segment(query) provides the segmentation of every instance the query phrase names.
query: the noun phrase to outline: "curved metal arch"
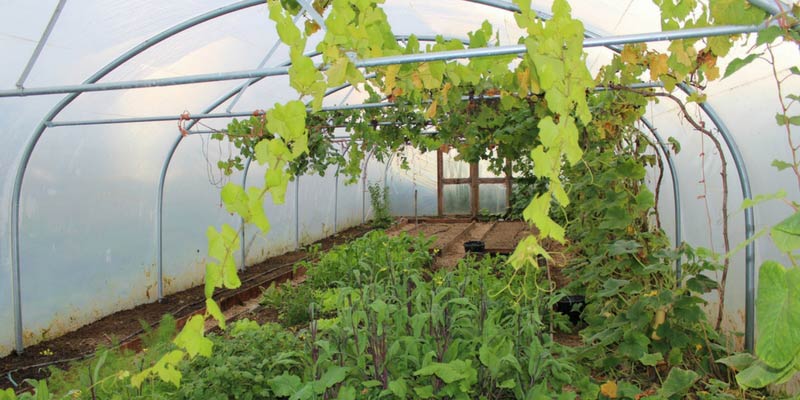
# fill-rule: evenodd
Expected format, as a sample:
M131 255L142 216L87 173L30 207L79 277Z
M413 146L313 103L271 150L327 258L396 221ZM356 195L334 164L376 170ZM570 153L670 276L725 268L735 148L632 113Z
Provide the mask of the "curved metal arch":
M680 189L677 170L675 164L674 159L666 143L656 129L648 119L644 117L640 117L640 121L644 124L656 139L658 144L666 158L670 172L673 190L675 229L675 245L677 249L682 244L682 217ZM677 281L680 282L682 274L682 259L679 257L675 262L675 268Z
M751 240L755 231L754 207L744 209L745 229L745 238L748 242L745 249L746 264L745 269L745 324L746 328L745 337L745 349L753 353L755 341L755 297L756 293L755 282L755 243ZM736 142L725 124L711 105L707 102L703 102L698 104L711 120L721 135L733 159L737 171L742 193L744 199L752 199L751 187L745 161ZM695 93L694 89L682 82L678 86L687 96Z
M69 95L48 113L39 125L26 146L16 175L12 200L11 217L12 233L11 237L12 269L12 281L13 302L15 306L14 323L17 334L16 347L18 352L22 352L22 324L19 267L19 200L24 173L33 150L41 135L46 128L45 123L51 120L71 102L80 95L80 91ZM124 54L89 78L85 83L95 83L109 72L141 52L152 46L177 33L206 21L228 13L261 4L261 1L251 0L246 0L241 2L229 5L188 20L160 33ZM476 0L465 0L514 11L514 6L509 3L500 1ZM177 141L172 148L177 147Z
M47 123L51 121L82 93L70 93L52 108L43 118L24 147L17 169L12 194L10 214L11 233L12 283L12 302L14 309L15 350L19 355L24 351L21 294L21 286L19 252L19 204L22 185L26 169L34 149L40 138L47 127ZM205 13L182 22L155 35L127 51L99 70L87 79L84 84L96 83L111 72L137 55L159 43L179 33L195 26L227 14L262 4L263 0L244 0Z

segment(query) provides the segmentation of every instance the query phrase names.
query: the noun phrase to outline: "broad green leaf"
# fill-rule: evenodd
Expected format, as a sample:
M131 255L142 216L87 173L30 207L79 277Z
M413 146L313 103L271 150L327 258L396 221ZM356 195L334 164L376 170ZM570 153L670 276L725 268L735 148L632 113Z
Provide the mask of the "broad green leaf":
M249 222L257 226L261 231L263 235L269 232L271 228L269 221L264 211L263 201L264 199L264 193L260 188L252 187L248 189L248 208L250 212L250 217Z
M265 175L265 184L272 196L273 203L277 205L285 203L285 195L290 178L289 173L281 169L268 169Z
M433 387L432 385L425 385L427 386L422 386L414 387L414 390L417 396L418 396L422 399L425 399L434 398Z
M300 100L288 101L285 105L275 104L274 108L266 112L267 124L267 129L271 132L278 135L285 140L293 140L305 133L306 107Z
M388 384L389 391L400 399L407 399L408 386L403 378L398 378L400 379L390 381Z
M759 53L753 53L743 58L736 58L730 62L726 68L725 72L722 79L726 78L750 63L756 59L762 54Z
M782 189L775 193L758 195L751 199L744 199L740 208L740 211L744 210L770 200L781 199L786 198L787 194L785 190Z
M641 394L641 389L634 385L626 381L619 381L617 384L617 390L619 398L628 399L633 399L637 398L637 396Z
M171 383L176 387L180 387L180 383L182 375L175 367L183 360L185 353L180 350L174 350L163 355L152 367L144 369L139 373L131 376L131 385L136 388L140 387L144 380L151 376L157 376L162 380L166 382Z
M758 359L752 355L748 353L738 353L731 356L726 357L718 360L716 362L723 364L727 366L735 371L742 371L750 366Z
M357 392L355 388L351 386L344 386L339 389L337 400L356 400ZM400 398L406 398L404 397L406 396L402 397Z
M696 372L689 370L685 370L678 368L672 368L658 393L660 396L669 397L676 395L685 395L689 390L700 377Z
M702 274L699 274L687 280L686 285L687 288L698 293L707 293L714 289L718 288L718 283L714 280Z
M276 0L268 0L269 18L276 22L276 28L281 41L292 47L299 46L305 42L301 35L300 29L296 27L290 15L284 11L280 1Z
M328 87L335 87L340 85L344 83L346 79L347 68L351 61L346 57L342 57L337 60L327 69L326 74L328 78Z
M792 164L781 160L776 159L772 161L771 166L772 166L778 169L778 171L782 171L789 168L792 168Z
M472 374L476 376L477 372L470 365L470 361L456 360L449 363L433 363L414 372L413 376L427 376L434 375L440 378L444 383L452 383L458 380L469 379Z
M174 340L175 345L185 350L189 355L191 359L198 355L208 357L212 354L213 342L204 336L204 326L205 320L202 315L193 315L186 323Z
M715 23L721 25L725 24L738 25L753 25L762 23L766 20L767 14L762 10L752 5L745 0L716 0L709 2L710 11Z
M221 288L223 283L222 274L222 269L218 263L212 262L208 262L206 265L205 284L205 288L204 292L206 298L212 298L215 288Z
M659 362L663 361L663 357L662 353L658 352L659 353L650 353L646 354L639 358L639 360L643 365L650 366L656 366Z
M243 188L239 185L232 182L228 182L221 191L221 198L225 206L228 211L237 214L246 220L250 220L250 211L248 205L248 197Z
M795 212L794 214L780 222L771 229L771 235L776 246L780 251L788 253L800 249L800 212Z
M226 330L226 319L224 315L218 305L213 299L209 297L210 298L206 298L206 307L207 313L217 320L219 325L221 329Z
M547 147L551 147L555 145L556 141L559 137L559 131L557 125L553 121L552 117L548 116L540 121L538 125L539 131L539 137L543 146Z
M737 383L743 387L750 388L762 388L774 383L781 383L794 375L795 370L791 365L781 369L771 367L760 360L756 360L753 364L740 372L736 376Z
M795 356L800 350L800 298L800 269L796 268L785 269L782 265L773 261L766 261L759 270L759 283L756 301L756 312L758 331L758 339L756 345L756 354L767 366L777 369L783 368L793 361Z
M512 389L516 387L516 381L512 378L513 379L508 379L498 384L498 388L511 389Z
M774 40L783 35L784 32L782 27L777 25L773 25L766 28L758 32L757 37L756 45L759 46L765 44L774 42Z
M605 281L603 285L603 288L595 294L599 297L609 297L613 296L617 294L621 291L623 287L630 283L630 281L621 279L614 279L612 278Z
M270 387L277 396L282 397L289 397L298 391L302 386L302 381L300 377L284 372L284 373L269 380Z
M315 382L314 389L317 394L321 394L325 392L325 390L343 381L346 377L348 369L347 367L333 366L328 368L317 382Z

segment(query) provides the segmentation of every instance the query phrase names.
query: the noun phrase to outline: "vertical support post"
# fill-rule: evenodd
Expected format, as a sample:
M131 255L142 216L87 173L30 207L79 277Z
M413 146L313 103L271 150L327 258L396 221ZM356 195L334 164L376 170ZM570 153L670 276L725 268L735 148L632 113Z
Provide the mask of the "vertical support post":
M512 164L510 159L506 159L505 175L506 197L506 212L509 213L511 206L511 199L513 191L512 180Z
M334 235L338 234L338 200L339 178L339 169L337 166L337 170L335 174L334 200Z
M447 146L441 146L437 151L437 212L438 216L442 217L444 213L443 190L443 150Z
M414 213L415 227L418 227L418 191L415 187L414 192Z
M367 170L369 162L374 152L374 149L370 151L370 152L364 162L362 177L362 224L366 224L366 207L367 177Z
M157 296L158 303L162 301L164 296L163 285L163 202L165 181L169 165L174 154L183 137L182 135L178 135L175 141L174 141L162 166L159 179L157 202L157 221L156 225L157 231Z
M295 210L295 250L299 249L300 247L299 228L300 224L299 219L299 196L300 198L299 188L300 176L295 176L295 202L294 206Z
M246 242L245 244L246 236L246 225L244 220L242 217L241 222L241 263L240 270L244 270L246 267ZM252 160L249 156L245 162L243 173L242 182L242 186L245 191L247 190L246 183L247 185L247 177Z
M477 219L479 212L479 185L478 181L479 167L479 163L470 163L469 167L470 171L470 199L471 219Z

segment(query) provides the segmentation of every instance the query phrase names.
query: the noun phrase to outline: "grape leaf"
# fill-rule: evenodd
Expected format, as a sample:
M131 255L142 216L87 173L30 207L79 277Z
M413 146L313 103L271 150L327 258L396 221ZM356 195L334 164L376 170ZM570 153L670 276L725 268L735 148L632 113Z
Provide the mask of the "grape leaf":
M797 328L800 324L800 269L796 268L785 269L782 265L773 261L766 261L759 269L759 283L756 301L756 313L758 332L758 340L756 344L756 354L768 367L780 369L786 367L800 350L800 332ZM796 213L792 218L796 227L800 213Z

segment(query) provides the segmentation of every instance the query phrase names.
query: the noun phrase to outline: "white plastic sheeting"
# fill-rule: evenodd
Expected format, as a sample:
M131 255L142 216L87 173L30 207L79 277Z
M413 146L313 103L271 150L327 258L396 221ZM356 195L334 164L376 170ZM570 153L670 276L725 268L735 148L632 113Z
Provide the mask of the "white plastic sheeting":
M159 173L168 149L178 134L175 122L51 128L46 130L28 166L21 197L20 244L23 314L27 344L67 331L106 314L154 299L156 198ZM199 0L107 2L86 0L68 1L26 83L26 87L77 84L133 46L179 22L221 6L217 1ZM238 222L219 206L219 188L209 183L207 169L220 155L215 143L208 147L198 135L182 140L168 171L164 196L164 272L169 281L165 287L167 294L200 282L205 255L205 228L226 222L238 227ZM277 39L263 5L217 18L181 33L136 56L101 81L107 82L255 68ZM748 66L735 77L711 84L708 99L727 124L745 156L754 195L787 189L791 199L798 199L797 185L790 171L778 172L769 165L773 159L790 159L785 135L774 123L776 92L764 62ZM719 204L718 164L712 155L700 159L701 150L711 154L711 145L681 122L673 105L663 101L647 114L665 137L674 136L684 145L676 159L682 194L684 240L721 251ZM217 83L83 94L55 120L89 119L197 113L240 82ZM509 12L459 0L391 0L384 5L397 34L441 34L462 39L485 19L500 29L501 44L514 44L520 32ZM5 0L0 8L0 90L13 88L58 1ZM0 154L0 210L9 210L14 178L22 149L40 120L63 96L0 99L0 130L5 148ZM572 0L574 14L585 21L586 27L602 35L651 32L659 28L658 10L651 1ZM435 156L411 154L411 171L398 171L393 165L386 177L395 214L413 215L413 193L416 188L418 215L436 213ZM300 238L304 243L331 233L334 177L330 169L325 177L300 177ZM285 205L278 207L266 202L273 229L267 237L254 236L254 228L248 229L245 241L248 264L294 247L294 186L291 182ZM7 244L0 256L0 355L8 353L14 344L11 290L11 261ZM234 110L253 110L295 97L284 78L268 78L248 89ZM362 221L363 184L346 186L339 179L337 223L340 230ZM733 259L727 300L731 325L742 328L744 254L740 253ZM731 242L735 245L744 239L740 189L733 163L729 162ZM757 230L789 216L789 208L773 203L756 207ZM660 204L665 231L673 232L671 188L666 174ZM756 260L783 259L766 237L756 241ZM588 63L594 72L611 56L606 49L590 49ZM780 49L781 70L798 63L796 48ZM0 212L0 242L10 244L9 212ZM369 180L383 179L384 166L373 162L368 171ZM700 170L705 172L711 218L706 217ZM282 46L266 66L274 66L288 58ZM251 183L264 171L254 164L248 177ZM533 1L536 9L549 10L550 1ZM223 128L224 121L203 121L213 128ZM325 104L339 104L342 94ZM345 102L358 102L363 96L356 95ZM240 183L241 173L230 178Z

